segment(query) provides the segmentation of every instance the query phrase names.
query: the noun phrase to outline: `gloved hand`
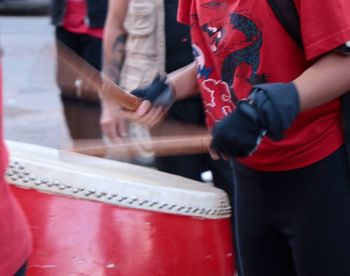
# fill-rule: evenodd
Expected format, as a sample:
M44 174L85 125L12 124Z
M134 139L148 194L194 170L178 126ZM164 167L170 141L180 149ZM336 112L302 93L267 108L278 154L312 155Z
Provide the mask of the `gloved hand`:
M283 139L283 134L290 126L299 112L300 109L297 89L293 83L273 83L254 86L248 98L238 102L236 110L214 126L213 133L213 138L211 146L211 151L222 157L234 156L243 157L251 155L256 149L260 143L264 135L266 135L273 140L277 141Z
M124 116L131 120L147 126L147 127L151 128L158 124L165 119L168 111L174 102L175 100L175 95L172 89L171 85L166 82L166 77L162 76L157 76L149 86L137 88L130 93L141 98L144 100L135 112L124 112Z
M164 107L167 111L175 101L175 96L173 91L171 87L167 82L166 84L166 77L164 76L158 75L149 86L137 88L130 93L145 100L147 100L151 102L153 106L159 107L158 106Z

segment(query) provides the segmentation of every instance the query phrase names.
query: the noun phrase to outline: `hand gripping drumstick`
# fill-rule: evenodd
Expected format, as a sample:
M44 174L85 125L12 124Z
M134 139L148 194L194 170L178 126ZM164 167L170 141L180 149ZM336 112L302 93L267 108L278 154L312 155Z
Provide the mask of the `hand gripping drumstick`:
M114 153L121 158L135 156L140 152L136 149L140 146L153 151L156 156L163 156L189 154L202 153L207 153L211 139L209 135L204 134L202 135L175 136L159 137L153 137L148 141L139 141L131 140L113 145L105 145L98 142L86 141L86 143L79 141L74 142L75 146L71 151L94 156L105 156L106 151ZM142 101L141 99L127 92L112 81L102 76L100 72L93 67L83 59L62 43L59 43L58 58L78 75L82 79L98 91L101 91L103 85L103 92L109 97L111 101L115 101L123 108L130 111L134 111L138 108Z

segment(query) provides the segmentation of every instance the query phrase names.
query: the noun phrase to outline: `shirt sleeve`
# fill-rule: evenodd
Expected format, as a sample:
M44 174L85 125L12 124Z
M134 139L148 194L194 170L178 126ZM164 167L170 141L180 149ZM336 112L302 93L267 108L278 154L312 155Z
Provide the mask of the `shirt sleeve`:
M179 0L178 12L177 16L177 20L179 23L186 24L190 24L190 12L192 1L193 0Z
M350 0L300 0L299 10L301 23L301 31L304 44L304 48L307 60L310 60L328 52L350 40Z

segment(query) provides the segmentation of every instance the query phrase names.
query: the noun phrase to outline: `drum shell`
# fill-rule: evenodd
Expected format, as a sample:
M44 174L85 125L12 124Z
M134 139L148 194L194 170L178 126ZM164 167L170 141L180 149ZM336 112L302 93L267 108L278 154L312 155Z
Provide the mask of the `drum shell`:
M151 276L155 275L192 276L233 276L235 271L230 212L227 196L223 191L202 183L136 166L97 158L85 157L77 154L60 156L56 150L18 143L7 142L11 155L10 165L6 175L14 193L26 213L32 231L34 247L33 253L29 260L28 275L88 275Z
M34 239L34 251L29 261L28 275L88 275L151 276L156 275L221 276L232 276L234 272L234 259L232 247L230 222L229 218L213 220L159 213L149 211L112 206L96 202L79 200L71 198L41 193L37 191L18 188L12 188L21 204L28 218Z

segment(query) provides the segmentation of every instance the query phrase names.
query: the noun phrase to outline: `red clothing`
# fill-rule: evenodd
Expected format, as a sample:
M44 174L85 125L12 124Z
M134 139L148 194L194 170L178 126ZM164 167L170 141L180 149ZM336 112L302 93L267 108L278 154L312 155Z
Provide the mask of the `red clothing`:
M63 27L67 30L74 33L90 35L102 39L103 35L103 28L90 28L87 23L87 8L85 0L67 0L65 13L63 21Z
M2 124L0 119L0 276L11 276L20 268L29 257L31 250L31 238L27 222L23 213L20 207L10 191L9 186L4 179L4 175L7 165L7 152L3 142L2 131ZM0 114L2 114L2 93L1 88L2 84L1 79L1 70L0 72Z
M234 102L247 96L251 89L252 85L263 82L288 82L293 80L309 67L314 59L342 44L350 39L350 0L334 0L294 0L301 16L301 26L305 50L305 54L301 51L276 19L266 1L234 1L180 0L178 18L180 22L190 24L191 28L192 41L198 67L198 83L206 109L208 127L212 127L215 122L220 120L235 108ZM251 157L239 159L242 163L257 170L268 171L279 171L300 168L311 164L324 158L337 149L344 142L340 120L340 108L338 99L321 106L300 114L292 126L286 133L284 140L275 143L266 137L257 150Z

